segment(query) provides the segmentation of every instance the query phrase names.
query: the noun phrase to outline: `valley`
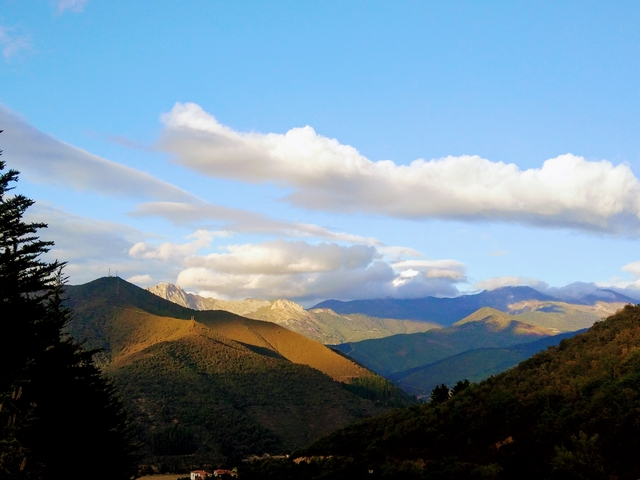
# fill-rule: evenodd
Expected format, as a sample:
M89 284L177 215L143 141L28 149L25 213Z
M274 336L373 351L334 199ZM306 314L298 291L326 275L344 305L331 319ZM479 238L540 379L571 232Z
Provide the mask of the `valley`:
M512 367L540 350L553 346L621 309L631 299L607 290L593 292L570 303L527 287L510 287L452 298L429 298L402 300L383 299L346 302L325 301L308 310L291 301L283 299L272 301L250 299L226 301L202 297L187 293L176 285L164 284L147 289L153 293L176 303L204 309L211 308L240 312L247 317L274 323L325 344L390 380L405 391L427 400L432 389L442 383L452 385L459 380L479 381ZM406 316L414 319L380 318L385 314L398 317ZM430 322L424 318L439 319L441 324ZM341 314L334 312L329 306L335 307Z

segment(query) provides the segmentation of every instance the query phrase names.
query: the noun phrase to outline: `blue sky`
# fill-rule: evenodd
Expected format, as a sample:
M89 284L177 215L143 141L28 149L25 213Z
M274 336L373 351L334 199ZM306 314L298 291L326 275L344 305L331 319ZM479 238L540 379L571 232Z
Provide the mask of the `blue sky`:
M51 255L69 261L70 283L81 283L113 271L143 286L164 282L180 283L187 290L223 298L293 298L307 305L323 299L450 295L508 284L559 287L577 281L637 290L640 286L640 181L640 5L636 2L178 2L70 0L0 0L0 147L9 166L22 172L19 191L38 201L30 215L51 225L44 235L57 243Z

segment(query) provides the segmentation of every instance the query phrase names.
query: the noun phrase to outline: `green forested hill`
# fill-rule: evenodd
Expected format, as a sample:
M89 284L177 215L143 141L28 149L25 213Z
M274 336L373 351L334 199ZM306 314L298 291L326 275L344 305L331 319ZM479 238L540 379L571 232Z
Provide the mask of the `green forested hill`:
M521 479L638 479L640 475L640 307L628 306L605 321L596 323L588 332L576 336L532 357L512 369L465 389L440 404L426 404L398 411L348 427L320 440L297 455L324 456L298 466L293 462L249 467L245 470L247 478L315 478L382 478L466 479L472 478Z
M251 320L223 311L197 312L166 301L118 278L103 278L85 285L66 288L67 304L74 309L74 319L69 325L69 333L90 347L104 349L100 357L103 370L115 381L127 408L139 426L147 462L171 471L194 466L236 464L245 456L264 453L279 454L288 452L352 422L388 410L390 404L410 404L410 399L387 381L324 346L272 323Z
M569 338L586 330L577 331L543 338L538 340L499 348L484 348L469 350L433 363L393 374L388 378L393 381L405 391L416 395L420 398L428 398L431 391L438 385L443 383L452 386L458 382L466 379L472 382L477 382L504 371L550 346L558 345L564 338Z
M451 356L473 349L502 347L539 339L557 333L556 331L511 320L492 317L487 319L469 322L453 327L425 332L393 336L344 344L334 347L371 369L385 376L430 364Z

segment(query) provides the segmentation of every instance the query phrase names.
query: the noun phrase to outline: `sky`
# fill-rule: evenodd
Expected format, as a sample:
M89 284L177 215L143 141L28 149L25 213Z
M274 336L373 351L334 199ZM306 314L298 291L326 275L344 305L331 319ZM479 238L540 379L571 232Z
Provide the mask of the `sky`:
M389 297L453 296L509 285L529 285L544 291L573 284L574 288L614 287L640 299L640 3L633 1L446 2L424 1L198 1L0 0L0 144L7 167L22 172L15 191L36 200L26 218L49 224L40 237L56 242L46 258L67 261L66 273L75 285L112 273L144 287L163 282L176 283L188 291L218 298L288 298L309 306L329 298L344 300Z

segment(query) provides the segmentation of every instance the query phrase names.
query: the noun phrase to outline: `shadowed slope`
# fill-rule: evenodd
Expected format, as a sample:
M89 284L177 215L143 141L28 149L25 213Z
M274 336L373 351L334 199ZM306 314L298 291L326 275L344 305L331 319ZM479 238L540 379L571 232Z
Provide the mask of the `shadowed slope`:
M426 398L435 387L443 383L451 387L458 382L466 379L472 382L477 382L504 371L516 365L520 362L549 347L558 345L562 340L583 332L586 330L576 331L543 338L538 340L501 348L486 348L470 350L427 365L396 373L390 376L392 380L407 392Z
M397 335L380 339L349 343L336 347L367 367L385 376L435 362L471 349L502 347L539 339L556 333L555 331L510 320L506 317L498 316L470 322L451 328L407 335Z

